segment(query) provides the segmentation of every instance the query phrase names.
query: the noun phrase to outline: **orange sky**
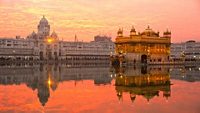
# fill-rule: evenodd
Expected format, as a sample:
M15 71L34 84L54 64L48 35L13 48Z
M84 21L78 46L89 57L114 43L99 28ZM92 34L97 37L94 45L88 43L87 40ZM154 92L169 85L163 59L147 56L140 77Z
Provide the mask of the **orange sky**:
M25 37L29 34L34 30L37 31L37 26L39 21L44 14L48 20L51 26L51 30L55 30L58 34L61 39L73 41L74 39L74 35L77 34L79 40L88 41L93 40L93 36L100 34L105 34L113 37L113 41L115 39L117 31L119 27L124 27L125 35L129 35L129 31L132 25L134 25L137 31L141 32L146 28L148 24L156 31L160 31L162 33L168 27L172 32L172 42L181 42L192 39L195 40L200 41L200 0L55 0L0 0L0 37L14 37L18 35Z

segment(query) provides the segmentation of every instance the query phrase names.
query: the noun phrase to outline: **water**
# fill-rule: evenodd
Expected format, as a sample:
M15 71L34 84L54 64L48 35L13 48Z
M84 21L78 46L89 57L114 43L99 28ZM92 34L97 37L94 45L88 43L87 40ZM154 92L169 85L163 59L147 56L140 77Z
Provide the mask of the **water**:
M74 113L80 112L83 113L137 113L200 113L200 97L199 99L200 91L200 67L196 66L177 66L175 67L159 66L116 68L110 68L109 66L97 65L63 65L59 64L55 65L24 65L8 65L0 66L0 112L21 112L28 113L35 112L33 113L48 112L53 113L57 112Z

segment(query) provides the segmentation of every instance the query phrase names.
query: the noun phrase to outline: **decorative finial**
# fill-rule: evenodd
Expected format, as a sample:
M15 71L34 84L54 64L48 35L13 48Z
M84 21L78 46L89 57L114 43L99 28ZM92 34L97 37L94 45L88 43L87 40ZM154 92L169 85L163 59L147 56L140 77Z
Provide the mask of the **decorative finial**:
M147 28L150 29L150 28L149 24Z
M136 32L135 31L135 29L133 25L132 26L131 32L132 31Z

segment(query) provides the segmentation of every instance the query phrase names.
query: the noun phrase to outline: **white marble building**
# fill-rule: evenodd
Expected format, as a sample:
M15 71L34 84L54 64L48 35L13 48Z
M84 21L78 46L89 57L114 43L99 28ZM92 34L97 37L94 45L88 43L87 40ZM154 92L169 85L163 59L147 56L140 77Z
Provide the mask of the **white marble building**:
M59 40L58 36L54 30L50 35L50 26L47 19L43 16L39 23L37 33L34 31L29 35L25 38L20 38L18 35L15 39L13 38L0 38L0 60L74 60L72 59L79 60L87 60L94 59L94 60L98 59L102 60L105 59L109 59L109 57L110 53L114 52L114 43L112 42L110 37L102 36L95 36L94 41L88 42L78 41L77 37L75 35L75 40L74 42L70 42L61 40Z
M196 42L196 41L191 40L183 43L177 43L171 44L171 60L176 61L200 61L200 42Z
M184 43L172 43L170 48L170 52L171 56L170 54L170 59L174 61L182 61L183 60L184 52L185 48Z

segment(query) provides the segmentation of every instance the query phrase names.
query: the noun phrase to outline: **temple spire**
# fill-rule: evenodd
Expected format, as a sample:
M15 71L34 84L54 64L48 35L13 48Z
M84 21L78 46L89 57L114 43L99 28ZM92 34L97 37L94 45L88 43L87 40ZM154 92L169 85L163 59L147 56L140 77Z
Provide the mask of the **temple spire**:
M78 42L77 35L75 33L75 37L74 41L77 42Z

